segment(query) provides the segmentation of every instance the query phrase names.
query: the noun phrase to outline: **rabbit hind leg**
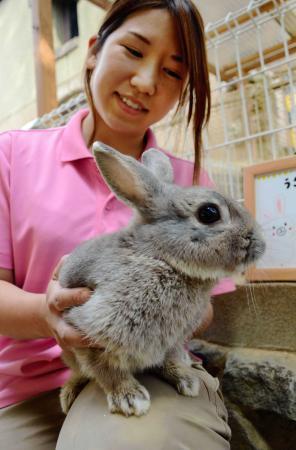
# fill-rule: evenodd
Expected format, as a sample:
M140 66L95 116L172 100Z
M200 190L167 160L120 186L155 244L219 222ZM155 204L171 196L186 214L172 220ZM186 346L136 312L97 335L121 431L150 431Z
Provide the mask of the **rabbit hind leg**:
M85 386L89 381L89 379L77 373L73 373L70 378L61 389L60 394L60 402L62 410L64 414L68 413L74 401L78 395Z
M65 414L67 414L75 399L84 387L89 381L89 378L81 374L80 367L75 354L75 351L70 349L64 349L62 354L62 358L66 365L72 369L71 375L68 381L64 385L61 389L60 394L60 402L62 410Z

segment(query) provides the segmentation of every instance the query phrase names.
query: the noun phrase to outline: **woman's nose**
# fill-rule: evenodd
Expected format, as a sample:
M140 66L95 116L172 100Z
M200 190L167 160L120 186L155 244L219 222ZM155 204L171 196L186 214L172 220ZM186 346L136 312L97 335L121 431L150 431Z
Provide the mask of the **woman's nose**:
M143 94L147 94L151 96L156 92L157 81L157 77L156 70L150 67L142 67L133 75L130 82L132 86L136 88L139 92Z

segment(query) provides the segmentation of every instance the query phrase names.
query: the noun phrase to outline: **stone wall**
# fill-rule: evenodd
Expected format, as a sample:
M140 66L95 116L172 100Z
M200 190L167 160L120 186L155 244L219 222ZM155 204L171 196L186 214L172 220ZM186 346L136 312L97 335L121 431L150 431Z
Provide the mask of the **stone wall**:
M262 283L238 287L237 291L214 298L214 321L208 330L203 334L202 339L192 339L190 346L193 351L202 354L206 368L214 375L220 377L222 389L228 409L230 424L233 433L232 450L296 450L296 283Z

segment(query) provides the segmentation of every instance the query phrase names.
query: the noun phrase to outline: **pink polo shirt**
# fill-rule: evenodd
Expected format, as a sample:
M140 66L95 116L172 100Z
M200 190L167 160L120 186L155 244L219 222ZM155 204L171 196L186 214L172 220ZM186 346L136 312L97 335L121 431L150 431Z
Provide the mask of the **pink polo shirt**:
M71 252L77 244L94 236L115 231L127 225L131 217L131 210L114 196L99 174L93 158L82 137L81 124L88 111L82 110L73 116L69 123L64 127L43 130L13 131L0 134L0 268L14 269L16 285L28 292L39 293L45 292L55 266L62 256ZM61 350L54 339L17 340L1 335L0 340L0 408L15 403L45 391L60 387L69 376L69 371L60 360ZM178 185L187 186L192 184L193 164L169 154L174 169L175 181ZM214 289L213 295L233 290L235 286L231 280L225 279ZM147 148L157 147L153 133L149 129L147 139ZM212 185L206 173L202 172L199 184L207 186Z

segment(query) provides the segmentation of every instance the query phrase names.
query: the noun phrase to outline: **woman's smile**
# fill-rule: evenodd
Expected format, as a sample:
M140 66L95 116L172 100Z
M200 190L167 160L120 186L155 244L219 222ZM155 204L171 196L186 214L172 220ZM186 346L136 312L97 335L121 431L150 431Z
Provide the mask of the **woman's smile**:
M139 101L133 97L132 96L119 94L118 92L114 92L117 100L120 107L125 113L130 114L134 116L140 115L144 113L145 115L148 111L148 109L144 107L144 105Z

